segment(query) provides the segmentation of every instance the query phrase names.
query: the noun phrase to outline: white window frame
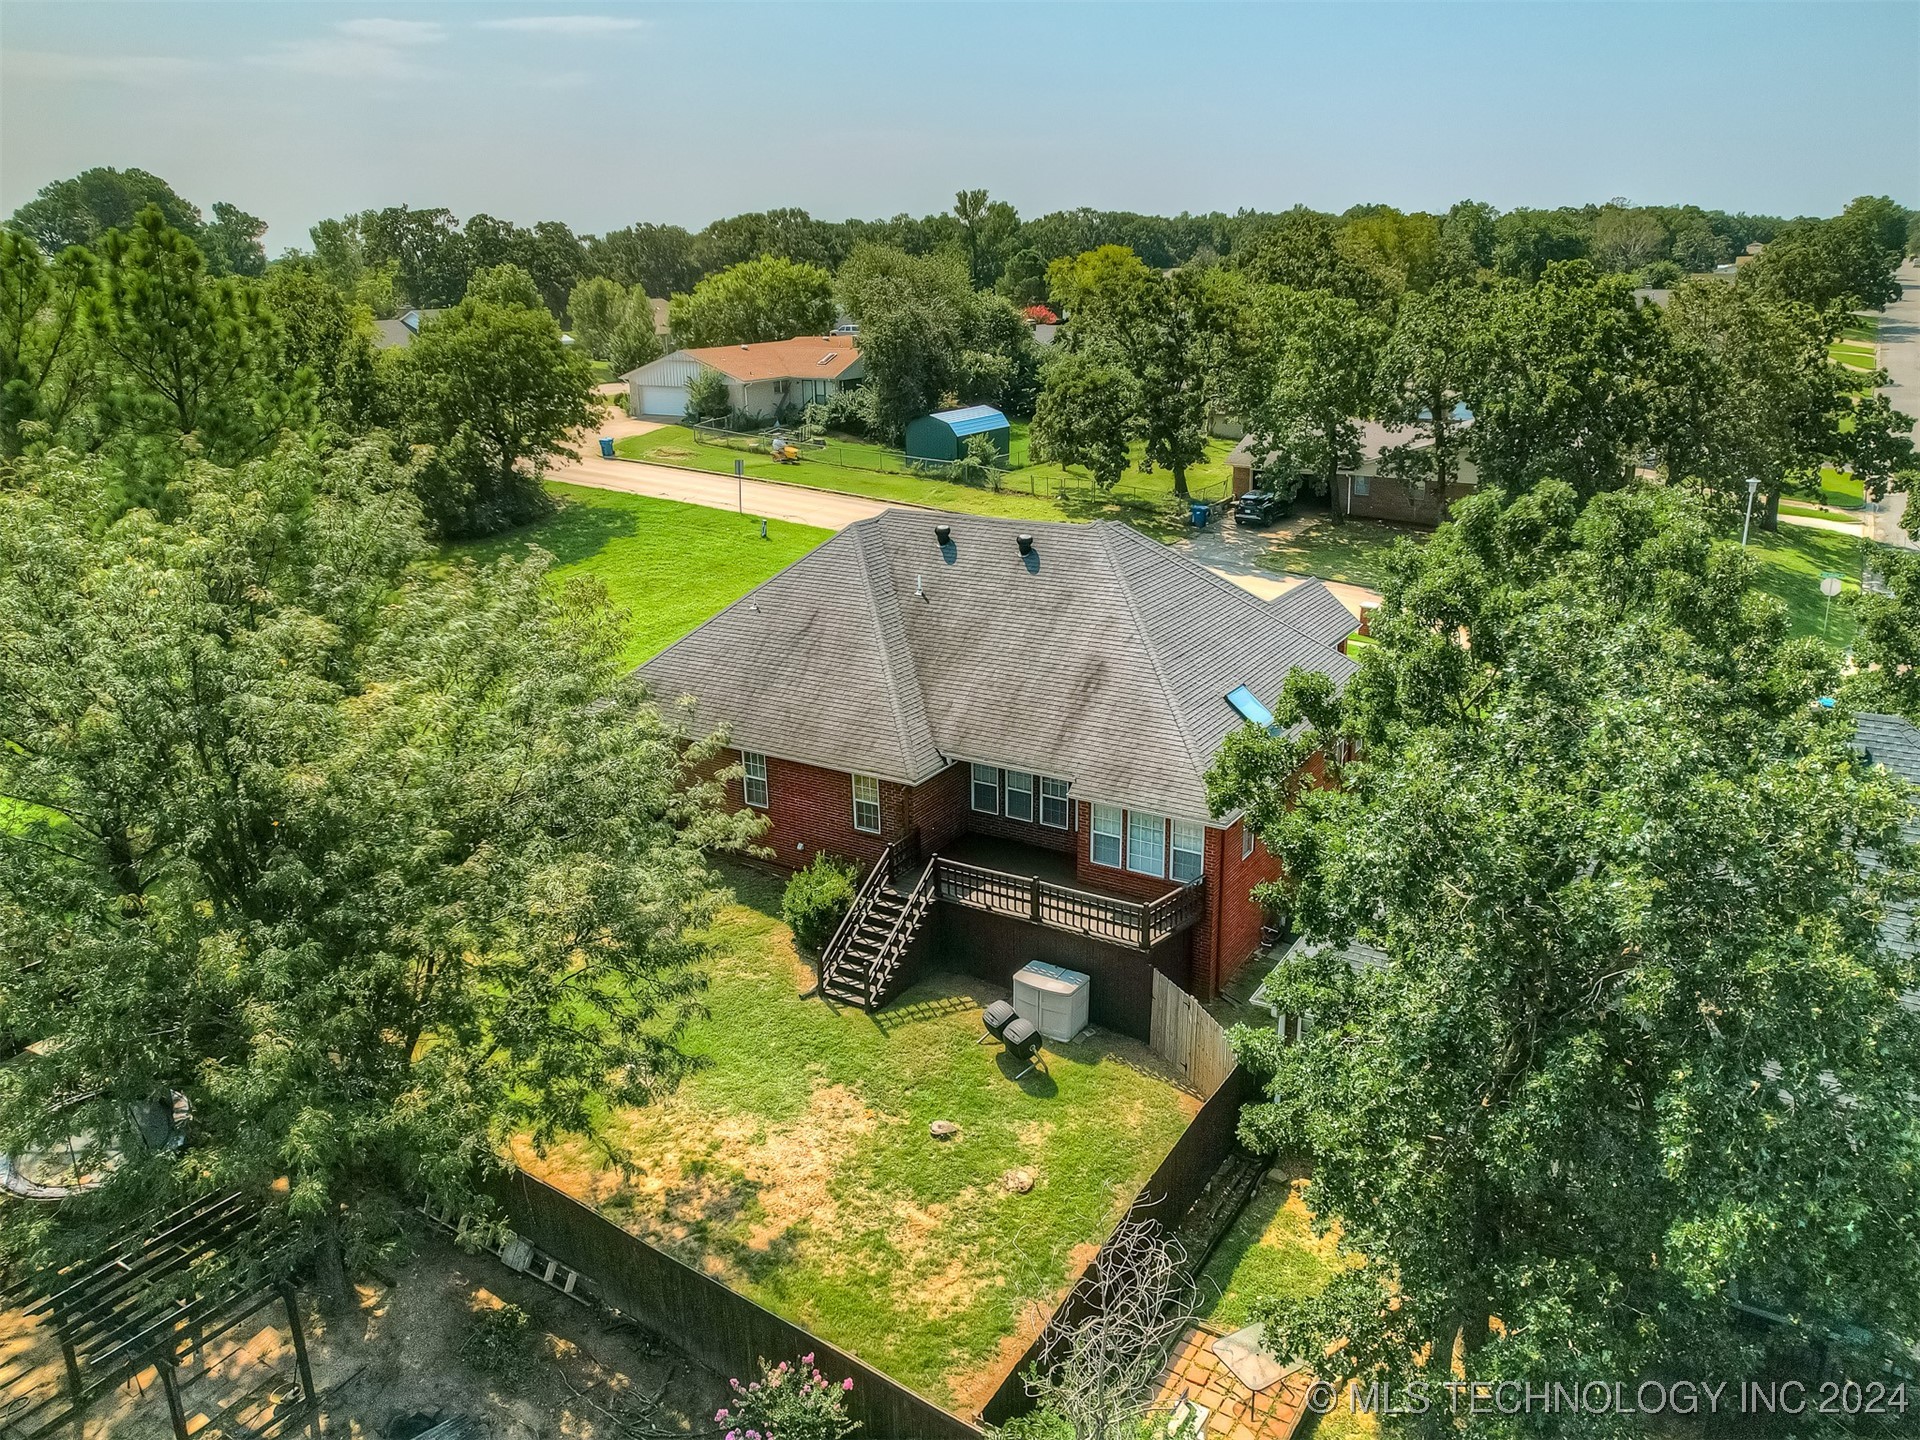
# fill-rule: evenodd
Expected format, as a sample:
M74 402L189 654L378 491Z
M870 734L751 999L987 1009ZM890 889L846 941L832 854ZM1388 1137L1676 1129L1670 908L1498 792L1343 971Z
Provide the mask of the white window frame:
M1205 872L1205 825L1174 820L1170 824L1167 858L1168 878L1184 883L1190 883L1203 877ZM1191 873L1183 873L1182 856L1191 857ZM1183 838L1191 841L1192 845L1182 845Z
M1370 496L1370 477L1356 474L1351 477L1350 488L1350 494L1355 497L1365 498Z
M1167 856L1167 817L1147 812L1128 811L1126 815L1126 868L1129 872L1165 879ZM1149 853L1153 859L1148 862Z
M1032 773L1008 769L1003 772L1003 790L1002 799L1003 813L1010 819L1031 823L1034 819L1035 777ZM1025 813L1015 813L1015 796L1020 796ZM1023 783L1016 786L1016 777Z
M970 806L974 813L1000 815L1000 771L995 767L974 763L970 769ZM980 802L982 786L990 788L992 792L991 804L983 806Z
M1115 869L1122 868L1124 856L1124 840L1126 828L1125 812L1119 807L1105 806L1096 803L1091 806L1089 853L1091 863ZM1110 840L1112 844L1111 859L1103 859L1101 855L1101 840ZM1111 824L1111 831L1103 829L1103 820Z
M762 753L740 751L743 773L741 784L744 803L750 807L765 810L769 808L770 798L767 757Z
M1243 862L1251 858L1253 853L1255 842L1254 834L1249 823L1244 818L1241 824L1242 832L1242 858Z
M1069 829L1072 811L1069 796L1069 782L1059 779L1039 776L1040 795L1039 800L1039 821L1042 826L1062 830ZM1049 801L1059 805L1059 817L1056 822L1047 818Z
M880 785L877 778L855 774L851 776L853 827L857 832L876 835L881 833L881 816ZM871 824L862 824L862 807L871 807Z

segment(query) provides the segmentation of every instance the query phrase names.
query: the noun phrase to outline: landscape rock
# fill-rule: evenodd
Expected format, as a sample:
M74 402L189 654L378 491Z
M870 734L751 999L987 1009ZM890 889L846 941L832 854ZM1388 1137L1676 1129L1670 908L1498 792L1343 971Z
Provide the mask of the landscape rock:
M1002 1177L1002 1183L1006 1190L1015 1194L1025 1194L1031 1191L1035 1183L1035 1178L1032 1172L1023 1168L1015 1168L1005 1172Z
M946 1120L934 1120L929 1127L929 1132L932 1137L938 1140L947 1140L958 1136L960 1128L956 1123Z

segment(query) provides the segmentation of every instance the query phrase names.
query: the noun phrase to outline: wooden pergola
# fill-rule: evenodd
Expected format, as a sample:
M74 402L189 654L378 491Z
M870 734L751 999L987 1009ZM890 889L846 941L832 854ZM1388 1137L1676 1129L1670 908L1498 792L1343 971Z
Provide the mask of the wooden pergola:
M284 1305L299 1381L298 1411L312 1408L315 1392L296 1294L278 1275L274 1247L264 1243L260 1208L247 1197L231 1193L197 1200L152 1225L131 1225L109 1240L96 1258L36 1274L0 1289L0 1310L51 1328L64 1364L65 1386L33 1402L0 1411L0 1429L37 1437L68 1421L82 1428L88 1408L111 1390L152 1366L163 1384L176 1440L189 1440L179 1372L215 1340L272 1304Z

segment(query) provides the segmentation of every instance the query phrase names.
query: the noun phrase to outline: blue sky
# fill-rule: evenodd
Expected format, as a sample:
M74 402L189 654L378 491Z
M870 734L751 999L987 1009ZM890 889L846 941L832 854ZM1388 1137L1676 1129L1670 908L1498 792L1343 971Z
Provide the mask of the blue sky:
M1920 206L1920 3L1410 3L779 3L366 3L0 0L0 209L11 210L47 182L96 164L147 167L202 206L228 199L270 221L270 249L300 243L315 218L402 201L599 231L643 219L697 225L736 211L797 204L827 219L946 209L956 188L983 186L1028 214L1079 205L1167 212L1384 202L1435 209L1467 195L1507 208L1625 198L1784 213L1829 213L1866 191Z

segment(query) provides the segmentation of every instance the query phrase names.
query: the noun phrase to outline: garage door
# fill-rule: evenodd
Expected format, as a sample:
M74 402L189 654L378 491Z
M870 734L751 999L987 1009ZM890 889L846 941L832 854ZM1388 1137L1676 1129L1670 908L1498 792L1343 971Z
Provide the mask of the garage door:
M687 409L688 393L686 385L642 385L640 389L640 414L651 417L681 418Z

